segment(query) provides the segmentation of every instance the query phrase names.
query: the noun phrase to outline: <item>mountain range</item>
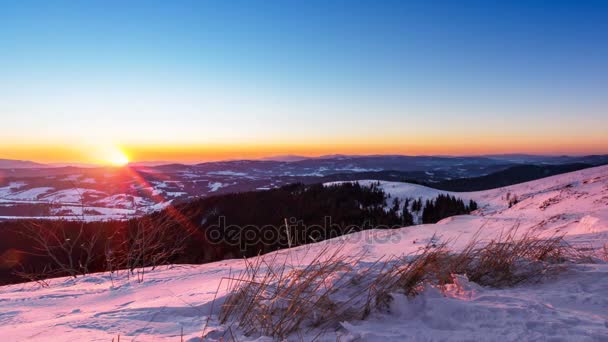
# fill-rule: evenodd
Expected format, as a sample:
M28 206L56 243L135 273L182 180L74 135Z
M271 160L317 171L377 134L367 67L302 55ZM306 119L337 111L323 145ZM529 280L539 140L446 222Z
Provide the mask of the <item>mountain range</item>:
M578 156L539 156L517 155L459 157L417 156L357 156L335 155L322 157L301 159L295 156L284 157L295 161L259 160L239 160L199 163L192 165L149 162L132 164L123 168L103 167L54 166L24 161L2 161L0 171L0 219L43 217L92 220L123 219L141 215L174 204L219 194L270 189L293 183L309 184L336 181L372 179L420 183L442 189L459 191L487 189L608 163L608 155Z

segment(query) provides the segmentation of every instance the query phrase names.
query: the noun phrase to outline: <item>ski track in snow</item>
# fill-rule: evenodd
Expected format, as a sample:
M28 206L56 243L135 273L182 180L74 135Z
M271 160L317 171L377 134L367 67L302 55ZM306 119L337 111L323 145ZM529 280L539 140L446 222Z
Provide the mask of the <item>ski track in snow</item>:
M374 312L367 320L342 322L339 330L323 332L318 340L325 341L439 341L608 341L608 263L571 265L563 272L549 277L538 284L529 284L503 289L484 288L461 277L443 293L430 287L412 300L396 293L387 312ZM109 274L96 274L77 279L60 278L52 280L49 288L42 288L32 283L0 287L0 335L11 341L110 341L119 335L127 341L179 341L182 327L185 341L200 341L203 328L213 306L216 314L218 303L212 303L222 278L244 269L243 260L228 260L204 265L176 265L148 271L143 283L120 276L111 280ZM488 191L454 194L459 198L476 200L481 208L470 215L447 218L435 225L421 225L392 230L365 231L311 245L276 252L281 257L287 258L302 266L327 245L334 247L343 246L343 255L355 255L365 250L366 255L362 262L374 261L383 256L398 256L414 252L436 235L440 241L451 240L450 249L459 250L478 232L481 239L488 239L518 224L520 233L536 228L543 235L565 234L568 241L574 244L597 248L608 242L608 165ZM395 198L434 198L440 191L412 184L381 182L381 186ZM272 341L266 337L246 337L238 329L234 332L238 341ZM224 329L212 315L207 331ZM508 209L506 195L519 197L519 203ZM303 336L304 341L314 338L319 332L314 330ZM218 295L220 302L226 290L222 285Z

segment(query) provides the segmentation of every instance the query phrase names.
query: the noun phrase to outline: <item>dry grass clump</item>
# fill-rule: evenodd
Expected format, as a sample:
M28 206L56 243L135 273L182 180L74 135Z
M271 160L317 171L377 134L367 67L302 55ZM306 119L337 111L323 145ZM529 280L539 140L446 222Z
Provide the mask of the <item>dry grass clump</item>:
M332 248L328 245L302 268L294 267L286 262L278 263L276 254L271 261L262 256L250 262L246 260L246 269L239 276L226 278L229 283L228 288L229 293L220 309L219 320L222 324L236 325L248 336L256 335L269 336L281 340L296 332L307 332L313 329L336 329L342 321L363 319L375 308L386 305L390 300L390 293L400 291L412 295L416 294L429 273L427 267L434 258L435 248L428 247L415 257L381 259L371 262L363 262L363 254L352 256L345 255L342 248Z
M514 286L523 282L538 281L548 272L558 270L558 265L570 262L576 262L591 261L582 252L565 242L562 236L554 236L546 238L540 238L533 232L528 232L517 238L517 228L513 228L505 233L500 234L497 238L483 244L477 239L473 239L462 252L449 255L442 266L444 272L452 274L466 274L469 280L484 286L499 287ZM442 278L446 279L446 273Z
M604 244L603 248L602 248L600 253L600 257L603 261L608 262L608 243L606 244Z
M362 254L353 256L344 255L342 247L334 248L329 245L303 266L289 264L286 257L283 262L278 262L276 253L272 258L262 257L246 260L246 269L237 276L225 278L228 283L228 293L220 309L218 319L232 332L232 327L238 327L246 336L268 336L281 341L293 334L309 333L314 328L321 332L338 328L340 322L366 318L373 310L384 310L388 308L394 293L401 293L411 297L420 293L427 284L439 286L454 282L454 274L465 274L469 280L484 286L499 287L513 286L526 282L539 280L550 271L562 268L564 263L586 261L582 253L566 243L561 236L541 238L529 232L518 237L515 228L484 244L476 236L462 252L450 253L445 243L428 245L412 255L402 257L382 258L372 262L364 261Z
M348 302L356 301L363 291L355 285L360 280L352 267L360 262L360 257L346 256L341 255L341 248L331 252L326 248L306 266L300 270L287 264L287 260L278 264L276 258L268 262L263 256L247 263L246 270L237 277L228 279L230 292L221 308L219 319L221 323L236 322L246 335L258 334L282 339L304 327L315 328L329 326L341 319L361 319L361 313L356 304Z
M369 288L370 292L370 304L365 308L369 311L374 307L387 307L392 298L391 293L399 292L411 297L415 296L421 292L424 284L429 283L435 284L439 278L439 274L443 274L443 262L448 259L448 252L444 244L438 245L429 245L420 250L417 255L393 259L384 263L383 267L376 275Z

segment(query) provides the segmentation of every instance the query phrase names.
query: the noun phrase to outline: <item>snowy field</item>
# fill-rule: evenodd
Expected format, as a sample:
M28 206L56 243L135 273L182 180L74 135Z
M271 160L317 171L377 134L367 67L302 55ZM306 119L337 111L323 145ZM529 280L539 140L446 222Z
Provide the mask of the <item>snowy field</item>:
M198 266L178 265L146 272L144 283L121 276L112 278L107 274L97 274L77 279L60 278L51 281L48 288L32 283L0 287L0 334L6 341L115 341L120 334L122 341L201 341L205 328L206 340L271 341L267 336L244 336L243 331L219 323L217 313L226 293L225 277L233 276L246 268L244 260L231 260ZM501 289L482 287L462 277L445 289L428 288L414 298L395 293L388 310L372 312L365 320L344 320L337 329L306 331L290 340L354 341L608 341L608 263L598 262L591 264L571 264L560 273L548 275L539 284L527 284ZM494 190L469 193L455 193L459 198L476 200L481 208L470 215L448 218L436 224L413 226L395 230L367 231L315 244L269 254L265 258L274 262L285 262L297 269L308 264L317 252L341 248L343 255L362 255L354 268L363 268L382 257L399 256L414 253L430 242L448 241L452 250L460 250L477 234L482 240L493 238L517 225L521 234L533 229L546 237L564 233L568 242L598 252L608 241L608 165ZM442 192L412 184L382 182L381 187L394 197L432 199ZM517 197L517 203L509 207L509 198Z

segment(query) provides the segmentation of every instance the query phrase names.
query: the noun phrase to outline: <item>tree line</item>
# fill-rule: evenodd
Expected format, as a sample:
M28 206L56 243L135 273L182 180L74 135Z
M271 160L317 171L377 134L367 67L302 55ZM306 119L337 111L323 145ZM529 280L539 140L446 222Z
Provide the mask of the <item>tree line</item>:
M389 205L390 196L382 190L378 182L365 187L358 183L345 182L327 186L320 184L294 184L271 190L236 193L214 196L171 206L159 212L126 221L82 222L56 220L24 221L8 221L0 223L0 284L62 276L78 276L92 272L123 270L134 276L143 277L142 268L174 263L204 263L233 258L251 257L281 249L315 242L362 230L378 228L387 229L414 225L414 214L421 215L424 223L435 222L444 217L466 213L478 207L473 201L465 205L463 201L452 196L441 195L432 201L393 198Z

